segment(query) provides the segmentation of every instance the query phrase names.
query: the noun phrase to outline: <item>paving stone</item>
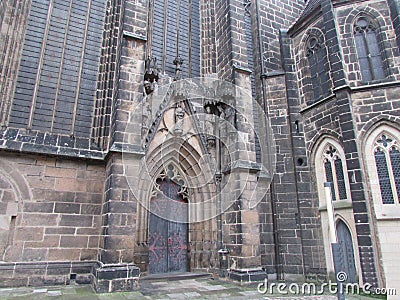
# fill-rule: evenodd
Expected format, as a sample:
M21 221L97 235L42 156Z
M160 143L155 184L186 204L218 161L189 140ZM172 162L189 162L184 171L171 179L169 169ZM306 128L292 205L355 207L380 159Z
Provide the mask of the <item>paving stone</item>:
M226 287L219 285L211 285L203 287L207 290L223 290L227 289Z
M184 295L190 298L199 297L201 297L201 294L197 292L191 292L187 293L184 293Z
M47 293L48 290L46 289L37 289L32 291L34 292L32 293Z
M259 295L261 295L256 291L244 291L242 292L238 292L241 294L246 296Z
M41 288L14 288L0 289L0 300L15 300L20 299L27 300L48 299L77 300L97 300L101 299L114 300L141 300L145 299L152 300L208 299L245 300L267 299L276 300L332 300L337 299L336 295L301 296L272 294L259 294L256 287L242 286L233 283L221 281L199 280L186 281L179 281L157 282L149 283L151 282L142 283L139 291L114 293L96 294L93 291L91 285L77 285L50 287L45 289ZM346 295L346 300L365 300L372 299L365 296L357 295ZM145 289L141 288L145 284Z
M49 291L48 290L47 295L53 297L57 297L62 295L62 292L60 291Z
M177 299L175 300L183 299L187 299L185 295L180 293L177 293L173 294L167 294L167 296L171 299Z

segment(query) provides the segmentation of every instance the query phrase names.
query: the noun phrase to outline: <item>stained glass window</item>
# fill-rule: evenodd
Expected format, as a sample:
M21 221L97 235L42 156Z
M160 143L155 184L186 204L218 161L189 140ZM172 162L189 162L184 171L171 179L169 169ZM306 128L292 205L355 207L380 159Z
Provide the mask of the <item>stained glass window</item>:
M354 36L357 52L359 64L363 80L366 81L381 79L385 77L385 74L381 54L379 47L377 32L377 29L375 25L370 19L365 16L360 16L357 20L354 26Z
M338 199L341 200L346 200L347 198L346 174L345 174L342 160L338 150L332 145L328 144L329 145L325 148L324 155L324 164L325 178L327 182L334 183L331 185L332 193L332 198L334 201Z
M375 144L375 151L374 155L376 168L379 182L381 196L383 204L392 204L399 203L400 179L400 153L397 142L395 139L386 134L382 134Z
M390 156L393 173L394 177L395 185L397 192L397 196L399 200L400 198L400 194L399 196L400 190L400 151L397 149L392 149L390 152Z
M338 157L335 161L336 176L338 189L339 198L340 200L347 199L347 196L346 187L343 169L342 160L339 158Z
M334 181L332 170L332 166L331 161L327 160L326 159L325 165L325 169L326 181L329 182L333 183ZM334 185L331 185L332 199L332 200L336 200L336 196L335 189Z

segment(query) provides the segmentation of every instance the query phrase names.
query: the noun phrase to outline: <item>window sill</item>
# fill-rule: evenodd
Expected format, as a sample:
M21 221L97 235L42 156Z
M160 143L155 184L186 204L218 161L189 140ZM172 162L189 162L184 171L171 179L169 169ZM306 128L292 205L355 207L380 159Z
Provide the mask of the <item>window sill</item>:
M304 113L312 109L329 101L335 97L335 95L331 93L329 95L325 97L321 97L317 100L314 102L305 104L307 105L307 106L301 109L300 112L300 113Z
M359 81L356 87L351 87L351 89L356 91L366 89L380 87L384 87L388 86L397 85L399 84L399 81L397 81L392 78L385 78L385 79L369 81Z
M376 219L379 220L399 220L400 218L400 205L396 204L384 204L386 205L380 204L382 205L375 206L375 211Z
M376 218L377 220L386 221L396 221L400 220L400 212L397 216L391 215L392 216L384 215L380 214L382 215L379 215L377 213Z
M333 206L335 210L348 209L353 207L352 202L349 200L335 200L337 201L333 201ZM327 206L325 205L321 207L319 207L319 211L325 211L327 210Z

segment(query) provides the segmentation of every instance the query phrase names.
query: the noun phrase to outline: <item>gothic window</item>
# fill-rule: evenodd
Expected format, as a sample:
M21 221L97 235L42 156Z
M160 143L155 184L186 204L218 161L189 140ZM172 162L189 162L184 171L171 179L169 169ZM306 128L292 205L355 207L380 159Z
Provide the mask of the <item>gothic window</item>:
M103 52L110 48L102 47L104 20L106 8L105 1L99 0L86 1L82 0L68 0L40 1L36 0L31 3L21 61L18 71L13 102L10 114L9 125L13 127L17 127L87 138L91 137L91 129L93 113L93 103L98 92L96 84L98 78L99 62L106 56ZM110 41L109 36L114 29L110 27L104 34L104 38ZM109 56L116 56L113 51ZM107 83L113 84L113 79Z
M382 204L395 204L399 203L400 181L400 149L398 143L395 138L383 132L374 143L374 156L377 175L381 194Z
M344 200L348 198L347 194L346 181L343 164L342 156L336 147L329 143L328 143L323 152L323 162L325 177L325 181L333 183L331 187L332 187L332 200Z
M326 53L325 49L319 39L315 36L311 36L307 42L307 56L310 70L311 78L311 85L315 100L321 97L325 94L328 89L327 85L329 81L328 71L326 67L327 62L326 57Z
M176 58L180 57L183 63L181 67L180 66L182 77L200 77L200 8L199 0L162 0L153 2L152 28L151 45L151 55L157 59L158 65L163 73L173 77L176 73L176 67L173 61L177 62Z
M365 16L360 16L356 21L354 25L354 36L357 52L359 65L361 72L363 81L370 81L374 80L383 79L385 75L381 53L379 47L379 42L377 33L378 29L376 25L372 21L372 20Z

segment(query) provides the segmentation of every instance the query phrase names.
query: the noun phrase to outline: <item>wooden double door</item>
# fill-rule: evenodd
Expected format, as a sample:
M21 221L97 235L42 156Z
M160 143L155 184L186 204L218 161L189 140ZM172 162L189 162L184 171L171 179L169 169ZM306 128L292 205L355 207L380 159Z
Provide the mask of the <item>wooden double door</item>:
M157 196L152 198L150 202L149 233L149 273L153 274L175 272L184 272L188 271L188 207L187 203L179 193L180 186L171 180L167 178L158 181L160 192Z

